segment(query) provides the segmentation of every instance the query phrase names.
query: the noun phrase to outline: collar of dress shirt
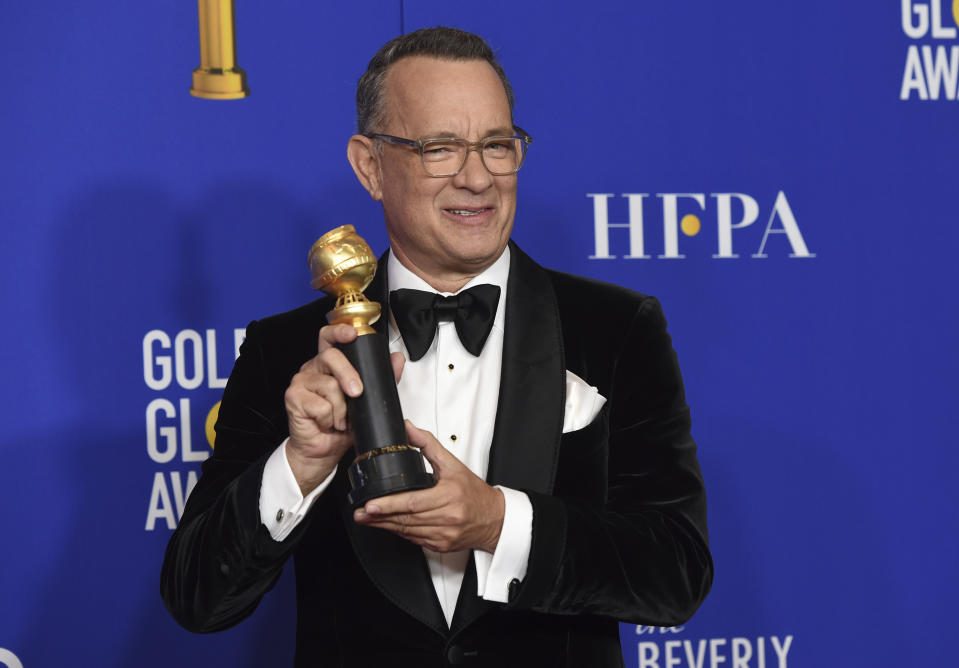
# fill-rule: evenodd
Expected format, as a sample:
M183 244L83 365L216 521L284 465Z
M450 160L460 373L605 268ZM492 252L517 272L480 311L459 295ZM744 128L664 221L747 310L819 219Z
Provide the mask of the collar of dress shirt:
M488 284L499 286L501 291L494 320L493 327L501 332L504 330L506 294L510 263L510 250L508 245L497 260L488 268L468 282L460 291L477 285ZM413 289L431 292L438 292L422 279L407 268L390 252L387 263L388 286L390 290L403 289ZM390 316L390 342L393 343L400 336L391 313ZM447 296L459 293L443 292L442 295Z

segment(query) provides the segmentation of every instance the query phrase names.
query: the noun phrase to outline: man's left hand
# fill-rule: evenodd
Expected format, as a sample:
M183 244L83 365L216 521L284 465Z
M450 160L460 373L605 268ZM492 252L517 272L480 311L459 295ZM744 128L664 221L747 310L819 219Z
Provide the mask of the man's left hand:
M476 548L493 554L498 543L505 510L505 500L502 493L477 476L441 445L433 435L417 428L407 421L406 426L410 444L420 448L424 456L431 464L437 483L433 488L390 495L369 501L354 513L354 518L358 523L391 531L416 544L437 552L448 552Z

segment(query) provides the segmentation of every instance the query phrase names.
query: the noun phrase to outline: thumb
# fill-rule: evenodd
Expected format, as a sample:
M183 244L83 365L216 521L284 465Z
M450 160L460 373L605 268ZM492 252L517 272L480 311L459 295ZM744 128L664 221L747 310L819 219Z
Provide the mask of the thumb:
M441 475L444 469L448 469L452 456L430 432L418 428L406 419L405 424L410 445L418 448L433 468L434 473Z

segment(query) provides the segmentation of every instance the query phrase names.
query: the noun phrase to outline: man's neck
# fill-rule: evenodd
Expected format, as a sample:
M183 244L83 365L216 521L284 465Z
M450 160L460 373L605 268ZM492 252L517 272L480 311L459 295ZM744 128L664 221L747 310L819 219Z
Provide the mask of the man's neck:
M456 294L475 285L484 284L497 285L501 291L501 303L505 300L510 264L510 254L508 246L495 262L467 282L459 285L455 290L444 290L443 294ZM400 261L399 255L391 249L387 265L389 290L406 289L436 291L436 287L420 274L415 272Z
M407 269L425 282L436 291L442 293L456 293L474 278L482 273L496 262L495 261L482 266L477 266L475 272L468 273L435 271L427 272L422 269L400 250L395 247L391 247L391 252L400 263Z

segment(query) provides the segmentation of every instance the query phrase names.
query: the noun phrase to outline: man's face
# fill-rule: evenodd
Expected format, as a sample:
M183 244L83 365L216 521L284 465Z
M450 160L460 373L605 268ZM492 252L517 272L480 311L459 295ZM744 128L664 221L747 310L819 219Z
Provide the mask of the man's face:
M492 176L484 167L477 151L470 151L465 167L456 176L436 178L426 175L416 149L383 142L379 160L381 179L380 196L391 246L401 261L425 278L445 283L461 283L485 269L499 257L510 237L516 206L516 175ZM447 61L424 57L408 57L396 63L388 71L385 90L386 125L378 131L415 140L438 137L462 137L474 142L488 136L511 136L513 132L509 106L502 83L486 61Z

